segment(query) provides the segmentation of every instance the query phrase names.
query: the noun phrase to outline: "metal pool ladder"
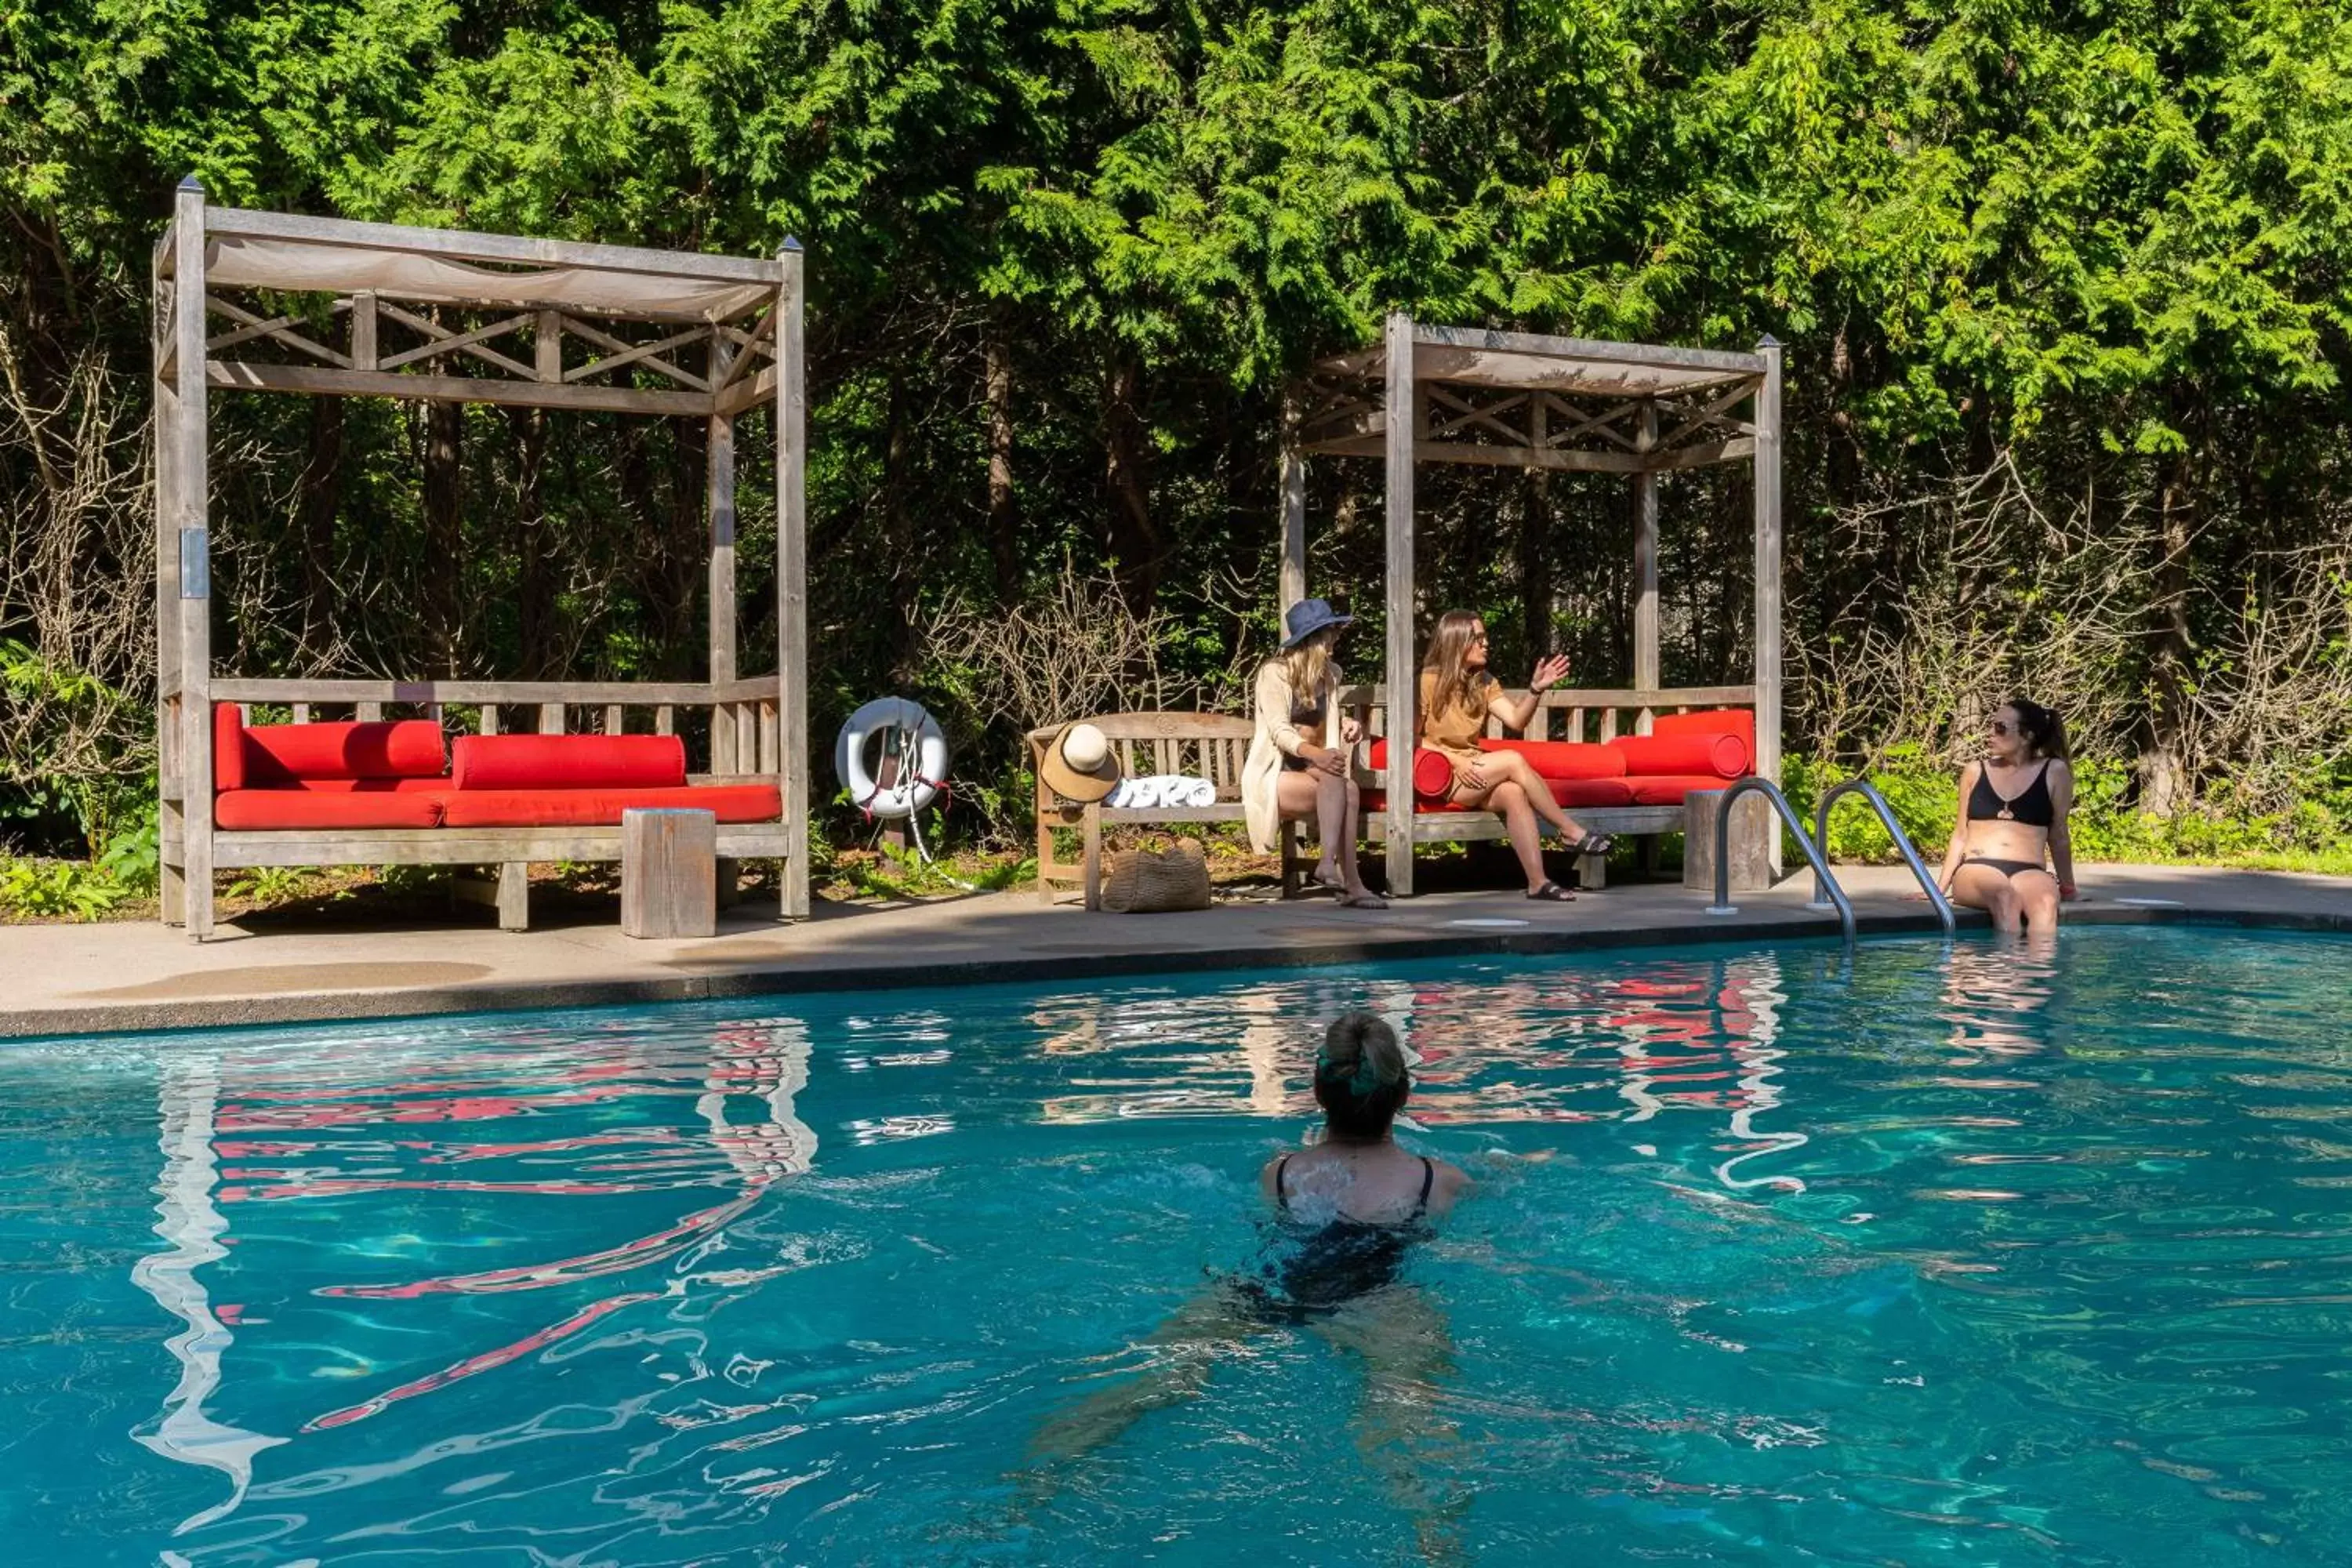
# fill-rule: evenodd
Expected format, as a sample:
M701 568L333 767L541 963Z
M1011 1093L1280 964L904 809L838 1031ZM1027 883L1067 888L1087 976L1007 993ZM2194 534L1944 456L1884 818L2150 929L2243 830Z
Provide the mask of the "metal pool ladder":
M1824 890L1839 915L1844 942L1850 949L1857 941L1855 918L1850 900L1830 869L1825 858L1814 838L1808 836L1801 821L1778 787L1761 776L1750 774L1730 783L1718 804L1716 826L1714 901L1705 911L1713 917L1737 914L1738 907L1729 901L1728 831L1731 807L1741 795L1754 792L1764 795L1799 844L1817 877L1817 893Z
M1825 847L1829 819L1835 803L1849 794L1860 794L1871 806L1934 908L1948 937L1956 931L1955 913L1946 895L1927 869L1916 848L1880 793L1864 777L1856 776L1824 792L1817 803L1813 835L1817 844ZM1817 858L1815 895L1807 907L1818 910L1832 908L1829 890L1833 886Z

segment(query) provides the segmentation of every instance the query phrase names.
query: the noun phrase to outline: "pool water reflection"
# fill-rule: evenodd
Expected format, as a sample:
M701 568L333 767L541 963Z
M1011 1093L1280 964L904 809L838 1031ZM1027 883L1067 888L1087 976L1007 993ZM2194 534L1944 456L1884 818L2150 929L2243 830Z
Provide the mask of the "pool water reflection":
M8 1371L0 1377L1 1520L37 1563L1156 1561L1393 1562L1456 1550L1483 1563L1691 1560L2327 1563L2351 1536L2352 1237L2352 942L2155 928L2080 931L2039 954L1969 942L1751 950L1422 964L1067 990L1007 988L31 1045L1 1054ZM1411 1268L1410 1374L1384 1374L1379 1348L1282 1327L1218 1343L1200 1398L1150 1413L1045 1492L1025 1486L1031 1442L1089 1394L1172 1353L1153 1331L1258 1248L1256 1165L1313 1120L1307 1074L1320 1022L1353 1005L1391 1016L1421 1058L1407 1142L1469 1166L1481 1188Z

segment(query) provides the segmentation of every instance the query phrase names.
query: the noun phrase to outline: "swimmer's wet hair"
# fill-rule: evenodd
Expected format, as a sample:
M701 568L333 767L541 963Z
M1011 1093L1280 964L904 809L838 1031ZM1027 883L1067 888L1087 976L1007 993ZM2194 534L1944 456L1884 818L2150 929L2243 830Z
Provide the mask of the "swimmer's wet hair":
M1377 1015L1358 1009L1341 1016L1331 1024L1316 1060L1314 1092L1332 1131L1345 1138L1371 1139L1384 1135L1411 1090L1403 1049L1393 1029Z

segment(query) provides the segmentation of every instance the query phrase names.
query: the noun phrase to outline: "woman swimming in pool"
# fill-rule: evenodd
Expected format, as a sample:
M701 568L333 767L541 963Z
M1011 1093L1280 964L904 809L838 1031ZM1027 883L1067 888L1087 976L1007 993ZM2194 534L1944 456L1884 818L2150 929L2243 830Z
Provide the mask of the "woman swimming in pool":
M2021 698L2000 706L1990 720L1985 758L1964 768L1958 779L1959 810L1940 879L1953 902L1987 910L1998 930L2015 935L2023 924L2043 932L2058 925L2060 901L2077 899L2068 826L2074 785L2063 724L2055 711Z
M1452 1370L1452 1343L1444 1318L1419 1290L1399 1279L1407 1255L1472 1184L1464 1172L1446 1162L1408 1152L1393 1140L1393 1121L1412 1091L1404 1051L1392 1028L1374 1014L1352 1011L1332 1023L1315 1061L1314 1093L1326 1116L1322 1138L1268 1161L1260 1173L1260 1188L1274 1207L1267 1257L1254 1273L1226 1279L1180 1309L1150 1337L1152 1365L1098 1390L1041 1426L1031 1446L1033 1501L1051 1490L1050 1473L1113 1441L1143 1415L1201 1394L1220 1355L1248 1336L1282 1328L1303 1328L1360 1359L1366 1383L1354 1421L1357 1447L1413 1519L1423 1558L1451 1561L1459 1555L1451 1523L1465 1500L1432 1495L1417 1449L1452 1440L1453 1426L1429 1402L1433 1385Z
M1258 1309L1291 1314L1334 1311L1393 1284L1411 1244L1429 1234L1430 1222L1448 1212L1470 1179L1455 1166L1402 1149L1393 1139L1393 1121L1412 1089L1402 1046L1392 1029L1374 1014L1353 1011L1332 1023L1316 1061L1314 1093L1327 1118L1321 1141L1270 1160L1260 1173L1260 1184L1290 1246L1243 1288Z

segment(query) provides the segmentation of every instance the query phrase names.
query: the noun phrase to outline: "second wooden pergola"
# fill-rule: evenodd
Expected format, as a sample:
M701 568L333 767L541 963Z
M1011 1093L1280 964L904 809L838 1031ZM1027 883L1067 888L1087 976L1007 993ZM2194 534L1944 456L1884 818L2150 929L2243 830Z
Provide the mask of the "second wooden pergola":
M1780 346L1768 336L1748 353L1423 325L1392 313L1379 345L1319 362L1289 400L1283 445L1280 595L1285 610L1307 595L1306 460L1312 454L1385 460L1386 634L1383 679L1370 700L1387 714L1410 714L1418 663L1414 477L1421 462L1624 474L1633 479L1634 521L1633 686L1626 690L1557 689L1542 696L1538 722L1565 709L1580 731L1584 713L1599 711L1604 740L1626 712L1636 732L1646 732L1654 711L1737 703L1754 709L1757 773L1776 779L1780 763L1781 691ZM1754 531L1753 687L1660 688L1657 475L1741 460L1752 465ZM1390 810L1380 815L1391 892L1410 895L1416 842L1465 836L1460 821ZM1390 747L1383 785L1389 802L1412 801L1411 746Z
M502 924L521 924L530 862L619 858L618 826L223 831L214 822L215 704L286 705L299 722L325 709L373 721L391 708L442 718L450 706L470 707L486 734L518 718L541 732L563 732L576 719L618 734L635 708L668 734L680 710L708 710L703 782L774 783L782 800L777 822L721 826L719 855L781 860L780 915L808 914L803 252L790 238L773 258L709 255L213 207L190 177L153 255L159 780L163 918L201 939L212 929L214 869L282 865L442 864L496 866ZM707 426L708 672L701 681L603 681L240 676L216 670L212 640L208 402L215 391L256 391L618 413L698 420ZM764 406L775 419L775 670L747 678L738 672L736 419Z

